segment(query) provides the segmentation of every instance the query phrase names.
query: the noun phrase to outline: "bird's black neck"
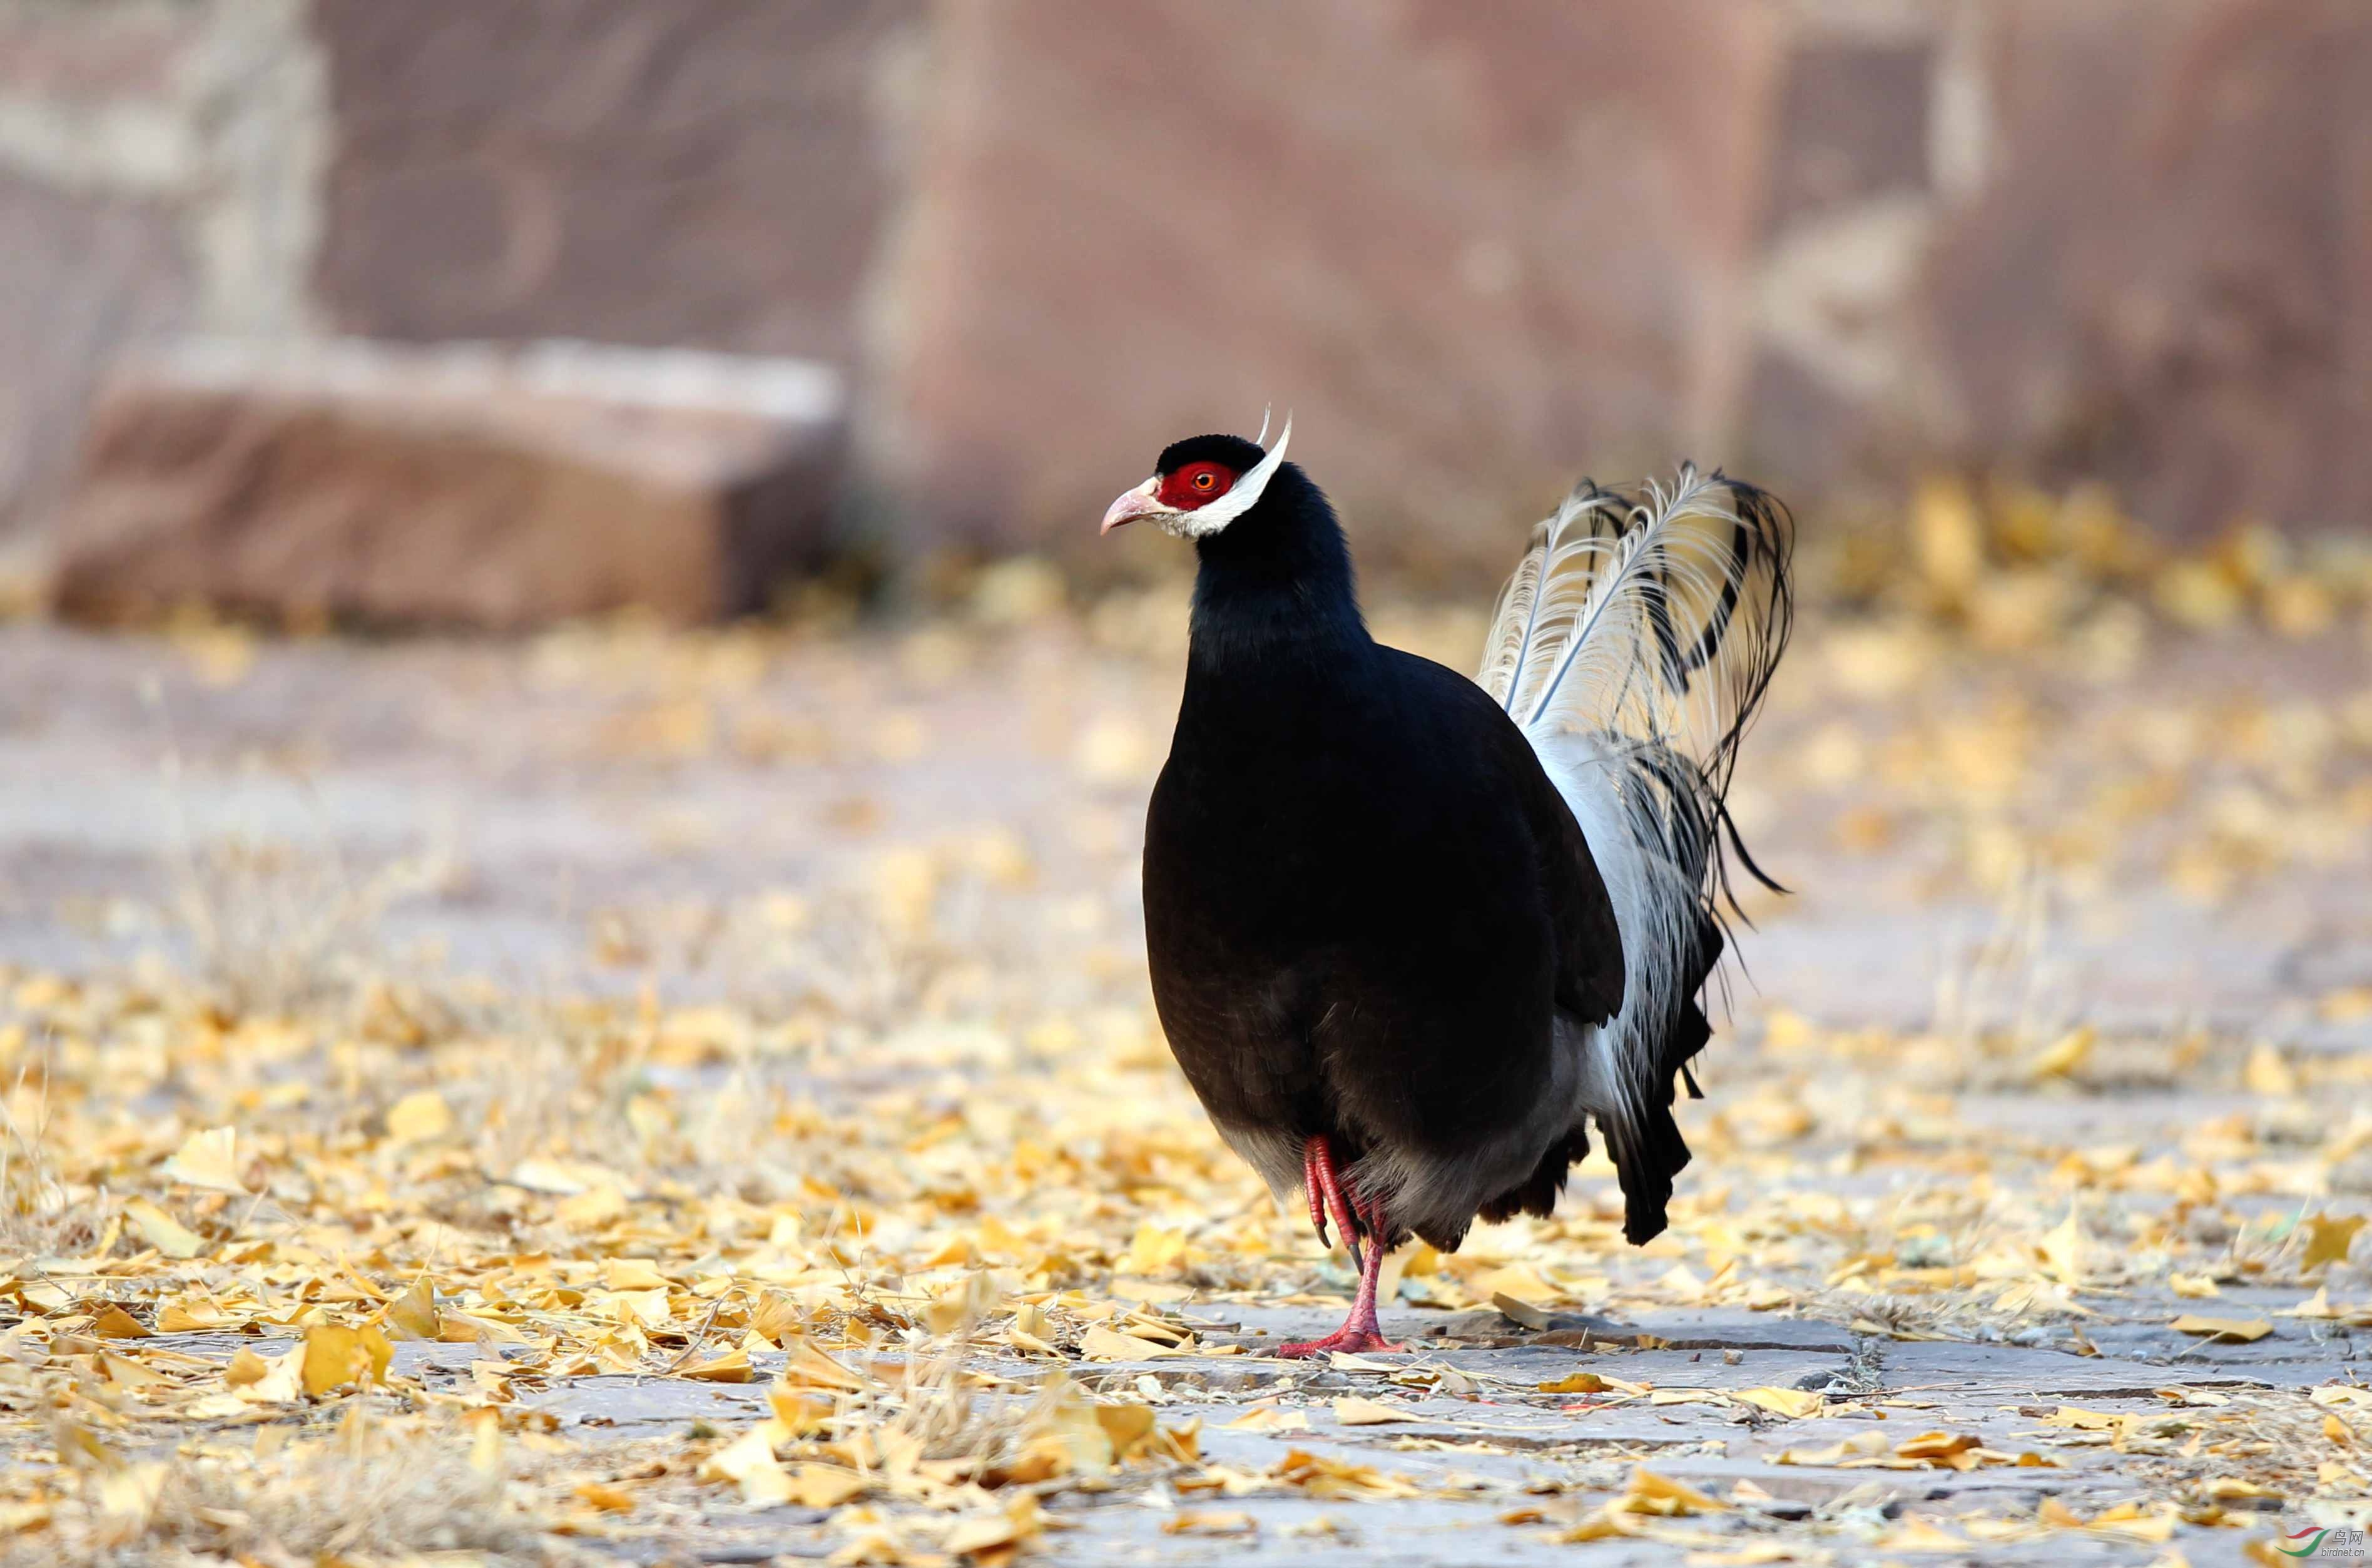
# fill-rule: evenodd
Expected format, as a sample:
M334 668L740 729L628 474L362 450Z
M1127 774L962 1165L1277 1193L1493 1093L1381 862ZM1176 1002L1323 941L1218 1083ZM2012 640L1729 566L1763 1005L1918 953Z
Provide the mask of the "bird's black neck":
M1191 627L1189 682L1242 673L1275 673L1280 668L1337 661L1372 647L1357 601L1353 567L1341 527L1325 495L1291 462L1276 471L1259 503L1220 532L1198 540L1199 565Z

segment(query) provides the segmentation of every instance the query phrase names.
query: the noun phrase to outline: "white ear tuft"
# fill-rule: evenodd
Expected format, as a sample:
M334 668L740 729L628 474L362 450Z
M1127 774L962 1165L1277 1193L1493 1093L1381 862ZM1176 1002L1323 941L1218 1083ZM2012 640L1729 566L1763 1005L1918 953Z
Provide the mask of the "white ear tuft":
M1262 461L1241 477L1225 497L1182 516L1180 531L1187 537L1201 537L1218 532L1258 503L1265 488L1284 460L1292 430L1292 415L1290 410L1274 447L1268 448Z

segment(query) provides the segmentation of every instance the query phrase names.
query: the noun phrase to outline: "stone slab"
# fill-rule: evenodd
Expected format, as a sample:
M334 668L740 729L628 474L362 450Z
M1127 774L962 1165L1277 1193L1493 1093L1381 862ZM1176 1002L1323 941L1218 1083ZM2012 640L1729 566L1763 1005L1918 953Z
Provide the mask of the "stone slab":
M821 554L841 450L841 396L835 374L815 364L550 343L515 350L476 344L422 349L351 342L305 347L199 341L143 360L121 375L98 405L60 527L55 602L72 617L136 619L192 600L296 619L517 629L634 607L683 624L760 609L779 577Z

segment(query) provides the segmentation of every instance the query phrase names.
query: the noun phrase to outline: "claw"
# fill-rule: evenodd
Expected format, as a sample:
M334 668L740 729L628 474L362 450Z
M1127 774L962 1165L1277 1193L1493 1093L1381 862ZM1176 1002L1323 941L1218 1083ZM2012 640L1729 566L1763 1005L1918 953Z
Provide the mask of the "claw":
M1346 1325L1321 1340L1286 1342L1278 1346L1274 1353L1282 1358L1299 1359L1337 1352L1347 1353L1393 1353L1410 1352L1410 1345L1388 1342L1379 1331L1372 1332Z
M1334 1164L1331 1144L1323 1135L1311 1137L1305 1145L1305 1169L1310 1183L1313 1217L1320 1241L1331 1246L1323 1223L1317 1223L1320 1207L1330 1214L1355 1268L1365 1272L1365 1256L1352 1204Z
M1313 1232L1323 1247L1331 1248L1325 1209L1325 1197L1320 1177L1317 1152L1323 1145L1320 1140L1313 1138L1306 1144L1304 1156L1305 1184Z

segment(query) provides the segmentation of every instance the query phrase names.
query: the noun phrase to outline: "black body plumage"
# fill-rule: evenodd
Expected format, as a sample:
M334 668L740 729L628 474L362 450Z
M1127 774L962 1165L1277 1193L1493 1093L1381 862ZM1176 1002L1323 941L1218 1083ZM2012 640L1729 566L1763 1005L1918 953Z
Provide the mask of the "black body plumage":
M1201 541L1188 674L1171 751L1150 802L1145 865L1145 916L1156 1003L1178 1062L1224 1135L1281 1191L1295 1185L1305 1140L1328 1136L1361 1183L1408 1191L1402 1172L1438 1167L1482 1179L1417 1184L1450 1203L1394 1203L1392 1217L1438 1247L1455 1248L1476 1213L1548 1212L1570 1162L1587 1149L1580 1126L1537 1124L1556 1077L1558 1014L1586 1025L1604 1023L1621 1005L1624 970L1613 909L1576 821L1518 726L1466 676L1373 641L1359 610L1347 546L1331 505L1296 465L1285 463L1250 513ZM1203 455L1248 466L1260 449L1230 437L1206 437L1164 453L1162 470Z

